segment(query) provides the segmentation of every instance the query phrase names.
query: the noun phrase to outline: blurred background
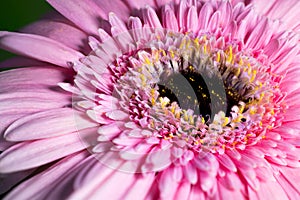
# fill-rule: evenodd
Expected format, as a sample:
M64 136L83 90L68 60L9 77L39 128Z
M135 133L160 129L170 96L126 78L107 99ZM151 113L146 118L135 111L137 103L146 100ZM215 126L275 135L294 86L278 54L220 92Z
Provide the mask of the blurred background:
M21 28L30 23L37 20L46 13L50 11L52 9L51 7L46 1L42 0L0 0L0 30L16 31ZM13 54L11 54L2 50L0 50L0 62L4 60L13 56Z

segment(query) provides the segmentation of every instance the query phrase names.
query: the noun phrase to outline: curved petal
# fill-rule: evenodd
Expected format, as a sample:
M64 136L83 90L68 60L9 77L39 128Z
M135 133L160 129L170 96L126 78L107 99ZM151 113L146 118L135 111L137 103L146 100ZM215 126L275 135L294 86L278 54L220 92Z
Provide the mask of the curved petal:
M100 20L98 19L104 18L105 14L97 5L94 1L90 0L80 1L82 0L70 0L66 1L54 0L48 0L46 1L54 7L54 8L71 21L80 28L90 34L92 34L97 35L97 31L100 26Z
M70 108L60 108L58 109L54 109L36 113L31 115L26 116L16 121L9 126L6 130L4 134L5 139L9 141L23 141L40 139L53 137L70 133L75 132L79 129L83 129L91 127L98 125L91 122L83 117L80 117L78 112L74 111ZM78 114L78 117L73 116Z
M0 173L7 173L19 171L29 169L43 165L72 154L80 151L86 148L82 142L80 137L76 133L72 133L66 135L34 141L29 142L25 142L19 143L11 147L3 152L0 156ZM89 137L91 132L93 133L96 131L93 129L87 129L85 132L86 136Z
M78 164L86 158L88 154L86 151L71 155L63 159L49 168L28 180L24 182L18 186L11 192L6 196L6 200L23 199L38 199L38 198L42 199L46 198L47 194L51 192L56 185L64 179L69 176L70 172L74 170Z
M21 28L21 32L38 35L44 36L52 39L66 45L67 46L78 51L88 54L91 50L88 45L88 35L82 31L75 27L65 23L49 20L42 20L31 24L22 29Z
M0 34L0 47L8 51L18 54L54 64L59 66L68 67L67 63L70 62L76 61L84 55L77 51L58 42L48 38L36 35L11 32L2 31Z
M10 189L16 184L23 179L30 175L35 169L31 169L31 170L24 171L10 174L6 174L0 175L0 194L2 194L9 190Z
M0 62L0 68L13 68L29 66L36 66L47 65L47 63L42 62L35 59L30 58L26 57L19 56L11 58L10 58L6 60Z

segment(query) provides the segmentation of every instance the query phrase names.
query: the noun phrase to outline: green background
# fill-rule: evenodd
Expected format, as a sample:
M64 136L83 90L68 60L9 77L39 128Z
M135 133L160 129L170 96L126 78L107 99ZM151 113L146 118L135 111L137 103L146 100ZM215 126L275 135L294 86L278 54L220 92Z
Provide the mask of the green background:
M10 31L16 31L21 28L30 23L37 20L52 9L51 7L46 1L42 0L0 0L0 29L1 31L5 30ZM11 54L2 50L0 50L0 61L2 61L13 56L13 54Z

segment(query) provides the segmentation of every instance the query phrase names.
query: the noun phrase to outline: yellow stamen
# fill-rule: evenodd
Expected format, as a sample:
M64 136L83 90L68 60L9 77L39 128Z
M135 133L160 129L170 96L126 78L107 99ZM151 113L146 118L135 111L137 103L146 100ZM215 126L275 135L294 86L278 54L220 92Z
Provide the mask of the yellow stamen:
M221 59L220 52L217 52L217 56L216 61L219 62L220 62Z
M229 118L227 117L225 117L224 120L223 124L222 125L222 126L226 126L229 122Z
M227 53L228 57L227 58L227 62L231 63L233 59L232 46L229 46L229 49Z
M241 57L238 64L241 66L244 64L242 63L244 63L242 58Z
M207 48L206 44L204 44L203 49L204 54L208 53L207 52Z
M236 73L235 71L235 76L238 77L239 76L241 71L240 68L237 68Z

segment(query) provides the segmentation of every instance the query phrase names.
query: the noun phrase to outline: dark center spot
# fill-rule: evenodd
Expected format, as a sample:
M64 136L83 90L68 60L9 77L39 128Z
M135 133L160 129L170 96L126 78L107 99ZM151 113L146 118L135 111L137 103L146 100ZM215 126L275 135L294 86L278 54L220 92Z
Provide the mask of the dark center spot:
M211 115L211 100L209 91L207 86L203 78L200 73L195 72L192 68L188 68L187 70L183 70L178 73L173 73L167 77L162 81L158 83L159 91L161 97L166 97L172 102L177 102L180 107L185 110L189 109L193 110L195 115L199 115L203 116L207 120Z

